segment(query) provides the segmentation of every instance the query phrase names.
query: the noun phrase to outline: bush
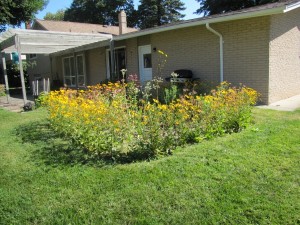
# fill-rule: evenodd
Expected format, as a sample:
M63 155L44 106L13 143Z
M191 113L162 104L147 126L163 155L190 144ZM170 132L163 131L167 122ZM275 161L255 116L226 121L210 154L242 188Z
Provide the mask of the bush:
M257 99L257 92L252 89L243 86L239 87L231 87L225 81L208 95L201 95L185 94L174 100L171 93L168 99L173 101L166 105L155 99L149 100L149 96L138 99L138 94L133 83L126 84L112 83L89 87L88 91L64 90L51 92L47 102L50 113L50 118L53 129L64 136L70 138L72 142L96 157L108 157L116 160L126 157L133 159L150 158L170 154L176 146L197 142L227 133L238 132L248 126L251 121L251 106L255 104Z
M41 92L37 98L35 98L35 108L38 108L44 106L46 103L47 105L48 99L47 101L48 97L48 93L44 92Z
M7 95L6 94L6 90L5 85L1 84L0 84L0 97L3 96Z

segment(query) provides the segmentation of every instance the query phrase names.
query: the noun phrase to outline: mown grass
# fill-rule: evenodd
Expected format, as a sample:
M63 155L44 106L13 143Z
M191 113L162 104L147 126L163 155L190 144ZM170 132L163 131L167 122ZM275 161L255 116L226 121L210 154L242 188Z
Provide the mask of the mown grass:
M255 124L243 132L218 138L176 150L172 156L148 162L140 162L123 165L115 165L107 163L97 163L90 161L87 155L79 154L50 130L46 121L46 112L41 110L20 114L0 110L0 224L300 224L300 112L282 112L259 109L254 109Z

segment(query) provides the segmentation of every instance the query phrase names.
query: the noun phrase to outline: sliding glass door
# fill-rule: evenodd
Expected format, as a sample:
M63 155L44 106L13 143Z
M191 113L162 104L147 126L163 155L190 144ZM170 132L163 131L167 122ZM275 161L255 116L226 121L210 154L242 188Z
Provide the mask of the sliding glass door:
M84 87L86 86L85 69L84 55L80 55L72 56L63 58L63 66L64 80L64 84L68 87Z

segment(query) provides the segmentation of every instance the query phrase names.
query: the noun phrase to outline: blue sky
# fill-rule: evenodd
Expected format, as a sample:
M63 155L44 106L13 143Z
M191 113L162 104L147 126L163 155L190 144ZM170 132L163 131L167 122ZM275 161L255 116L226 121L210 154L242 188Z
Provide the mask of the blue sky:
M43 19L47 12L49 12L53 13L60 9L64 9L70 7L72 0L49 0L49 2L47 6L43 11L40 12L35 16L39 19ZM190 19L194 18L199 17L199 15L193 14L199 7L199 3L194 0L182 0L185 4L186 10L182 13L186 15L187 16L183 19ZM139 0L134 0L134 1L136 8L139 3Z

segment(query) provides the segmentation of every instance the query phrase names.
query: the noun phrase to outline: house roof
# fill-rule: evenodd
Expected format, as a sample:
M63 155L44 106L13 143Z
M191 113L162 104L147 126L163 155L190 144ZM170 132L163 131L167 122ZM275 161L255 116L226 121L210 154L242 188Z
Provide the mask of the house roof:
M202 25L209 23L216 23L235 20L269 15L283 13L293 10L300 7L300 0L280 0L282 1L262 5L244 9L235 11L198 18L189 20L185 20L156 27L151 28L147 29L141 30L137 32L120 35L114 38L115 41L151 34L157 33L165 31L195 26Z
M215 23L250 18L254 17L265 16L274 14L285 13L296 8L300 7L300 0L282 0L275 3L267 4L249 8L231 12L220 14L188 20L181 21L174 23L164 25L147 29L142 30L113 37L113 40L117 41L147 35L166 31L195 26L202 25L209 23ZM98 47L98 45L92 44L87 45L78 47L72 50L76 51L80 51L86 49L91 49L93 46ZM54 53L54 55L59 55L68 53L71 50L66 50L66 51ZM106 42L107 47L110 42Z
M76 22L62 21L42 20L36 19L32 27L32 29L41 29L51 31L67 32L82 33L99 33L106 34L119 35L119 27L117 26L111 26L98 24L82 23ZM129 32L133 32L137 31L137 29L128 27L127 30Z
M235 20L269 15L283 13L293 10L300 7L300 0L286 0L278 2L254 7L232 12L204 17L165 25L112 37L114 36L102 33L112 32L112 30L108 30L108 28L115 29L119 28L110 26L106 27L101 25L77 23L71 22L37 20L35 27L38 24L46 30L48 29L52 31L33 30L11 29L5 32L0 35L0 50L8 53L16 51L15 45L16 41L15 38L17 37L21 45L21 52L25 54L35 53L50 54L63 54L72 51L79 51L104 46L108 46L112 38L117 41L140 36L157 33L165 31L206 24L211 23L216 23ZM56 32L60 29L64 29L65 32ZM87 33L79 33L81 32L89 32Z
M21 54L52 54L58 52L62 54L74 51L74 50L78 51L90 49L97 47L108 46L113 35L119 35L119 27L115 26L105 26L97 24L90 24L73 22L40 20L36 20L33 25L33 29L26 30L22 29L12 29L0 34L0 50L7 53L16 52L16 38L17 36L21 46ZM128 32L138 31L135 28L127 28Z

